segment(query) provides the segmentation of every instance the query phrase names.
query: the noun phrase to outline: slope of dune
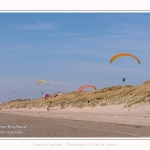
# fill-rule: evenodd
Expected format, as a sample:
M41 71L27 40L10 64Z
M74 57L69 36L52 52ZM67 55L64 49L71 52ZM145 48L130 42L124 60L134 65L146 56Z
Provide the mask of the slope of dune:
M67 106L81 108L87 106L94 107L100 105L100 106L115 105L119 105L123 103L124 107L129 107L135 105L135 104L150 103L150 81L147 81L142 84L137 86L125 85L127 86L113 86L96 90L94 91L85 91L80 93L76 92L72 92L64 93L66 94L60 96L55 93L52 96L52 98L49 98L45 101L44 97L39 99L31 100L27 99L23 100L23 99L12 100L4 104L3 107L4 109L17 108L32 108L34 107L39 108L43 107L47 108L51 108L57 106L61 107L62 108L69 107Z

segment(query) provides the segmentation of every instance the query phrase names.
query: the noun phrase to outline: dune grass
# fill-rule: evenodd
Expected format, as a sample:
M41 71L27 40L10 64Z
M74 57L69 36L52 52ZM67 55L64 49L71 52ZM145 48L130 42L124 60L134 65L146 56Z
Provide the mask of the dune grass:
M61 107L62 109L67 107L69 106L73 107L80 108L87 106L91 107L100 106L104 106L118 104L116 105L124 104L125 107L130 107L136 104L145 103L145 102L150 103L150 81L147 81L142 84L137 86L125 85L127 86L114 86L101 89L94 91L88 91L77 93L79 92L69 92L61 96L57 96L55 92L52 96L52 97L45 101L45 99L44 98L40 98L35 100L23 100L19 99L15 100L12 100L6 103L5 103L4 107L7 109L8 108L28 108L30 109L34 107L39 108L43 107L47 108L51 108L57 106Z

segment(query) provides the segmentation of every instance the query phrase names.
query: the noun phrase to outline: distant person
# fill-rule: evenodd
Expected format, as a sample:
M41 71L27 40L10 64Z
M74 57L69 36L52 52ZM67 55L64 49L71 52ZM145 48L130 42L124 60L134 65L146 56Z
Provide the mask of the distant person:
M49 108L47 108L47 112L49 112Z
M122 78L122 81L125 82L126 78Z
M2 104L0 102L0 111L2 108Z

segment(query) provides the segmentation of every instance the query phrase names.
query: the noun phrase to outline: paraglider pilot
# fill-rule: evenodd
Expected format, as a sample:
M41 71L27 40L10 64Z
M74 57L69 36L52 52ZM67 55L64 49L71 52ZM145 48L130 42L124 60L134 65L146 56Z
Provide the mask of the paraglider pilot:
M122 78L122 81L125 82L126 78Z

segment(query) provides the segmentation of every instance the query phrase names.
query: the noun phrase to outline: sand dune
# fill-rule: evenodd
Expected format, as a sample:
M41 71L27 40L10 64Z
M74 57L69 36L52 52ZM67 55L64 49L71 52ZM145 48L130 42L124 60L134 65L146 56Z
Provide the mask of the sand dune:
M134 136L139 137L143 136L150 137L150 80L138 86L114 86L106 88L101 89L96 91L84 92L80 93L74 92L67 93L61 96L54 96L46 101L42 98L35 100L23 100L19 99L5 103L0 111L0 115L1 119L0 126L6 125L12 123L17 125L21 123L28 124L28 129L25 128L26 134L16 136L29 136L33 137L42 136L46 137L59 136L65 137L67 136L72 137L83 136L94 137L101 136L99 137L127 136L131 137ZM46 130L50 132L54 134L47 134ZM6 137L11 135L5 134ZM0 134L0 136L4 136L4 134ZM33 130L39 132L33 132ZM46 109L49 108L49 111ZM51 127L51 129L48 128Z

